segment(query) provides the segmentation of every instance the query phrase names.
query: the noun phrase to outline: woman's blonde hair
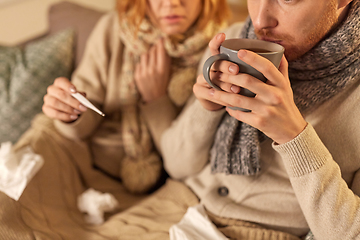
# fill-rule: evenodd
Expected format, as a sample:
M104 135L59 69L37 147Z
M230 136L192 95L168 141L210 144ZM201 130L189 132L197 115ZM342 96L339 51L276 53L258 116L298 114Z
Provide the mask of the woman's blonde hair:
M208 22L211 20L213 20L215 24L221 24L229 19L231 15L231 12L227 3L227 0L202 0L202 9L199 15L197 23L197 30L203 30ZM133 24L137 29L140 24L145 17L147 4L147 0L117 0L117 9L120 20L126 17L130 24Z

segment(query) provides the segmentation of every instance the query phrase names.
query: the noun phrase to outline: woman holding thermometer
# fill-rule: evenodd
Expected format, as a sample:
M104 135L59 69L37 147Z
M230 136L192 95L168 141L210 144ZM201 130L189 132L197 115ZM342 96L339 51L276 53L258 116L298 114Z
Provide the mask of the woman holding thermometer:
M90 37L83 60L71 79L59 78L48 88L48 92L44 98L43 112L49 117L55 120L55 127L61 134L69 139L87 141L92 161L96 168L121 181L125 188L132 193L146 193L157 184L162 173L161 151L159 142L162 133L176 117L192 92L192 86L195 82L198 63L211 37L225 25L226 13L226 2L210 0L182 1L154 0L146 2L147 1L118 1L117 12L110 13L101 19ZM88 111L89 106L95 111Z
M14 147L14 151L29 146L44 159L44 164L30 182L20 199L22 205L27 213L19 220L30 224L29 228L46 233L49 238L56 239L61 235L65 239L92 239L97 234L110 236L112 231L100 229L89 231L77 204L78 197L88 189L92 188L103 193L111 193L118 200L117 211L121 211L137 203L163 183L164 172L161 158L160 139L162 134L175 120L192 93L192 87L196 80L198 64L211 38L226 25L229 12L226 0L117 0L117 10L104 15L98 22L89 38L81 63L70 79L59 77L47 88L47 93L44 97L43 112L32 121L32 126L20 139ZM116 225L110 229L117 229Z

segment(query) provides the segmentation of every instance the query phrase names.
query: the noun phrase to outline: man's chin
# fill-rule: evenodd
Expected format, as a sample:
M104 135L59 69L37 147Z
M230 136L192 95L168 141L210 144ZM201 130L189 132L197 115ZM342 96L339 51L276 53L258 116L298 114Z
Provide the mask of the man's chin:
M284 54L288 62L294 61L295 60L299 58L300 56L300 55L293 52L287 52L286 49Z

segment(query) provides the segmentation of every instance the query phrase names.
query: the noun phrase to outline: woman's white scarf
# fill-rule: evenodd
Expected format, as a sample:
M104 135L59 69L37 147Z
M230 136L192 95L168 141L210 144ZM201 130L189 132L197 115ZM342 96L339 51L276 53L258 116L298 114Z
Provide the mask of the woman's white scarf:
M136 28L124 20L120 22L120 37L125 47L122 62L123 62L120 87L120 103L122 107L122 133L124 149L126 156L125 161L137 162L142 161L159 162L160 158L155 150L153 146L152 139L140 110L139 105L141 101L141 97L137 89L134 79L135 66L139 61L141 54L146 53L153 44L160 38L164 38L164 45L167 53L171 58L171 76L168 88L168 95L172 102L178 107L182 107L192 92L192 87L195 82L198 64L208 43L212 36L224 26L220 26L210 21L202 31L197 31L195 27L186 34L183 41L175 41L169 37L162 34L160 30L156 28L145 18L139 28L138 32L134 34Z

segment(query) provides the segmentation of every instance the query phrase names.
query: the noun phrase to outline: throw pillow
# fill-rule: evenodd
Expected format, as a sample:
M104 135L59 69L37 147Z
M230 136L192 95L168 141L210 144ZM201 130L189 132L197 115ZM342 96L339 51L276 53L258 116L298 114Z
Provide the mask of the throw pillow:
M34 116L42 111L43 98L47 91L47 87L53 83L54 79L61 76L70 77L72 69L74 41L74 31L69 29L27 44L24 48L16 47L10 47L0 46L0 142L10 141L14 144L20 136L30 127L31 121Z

